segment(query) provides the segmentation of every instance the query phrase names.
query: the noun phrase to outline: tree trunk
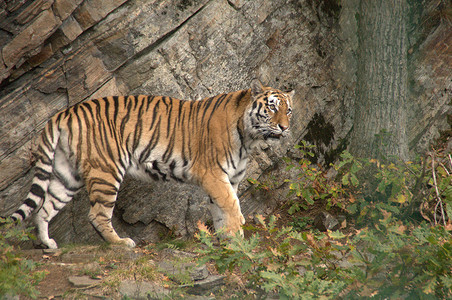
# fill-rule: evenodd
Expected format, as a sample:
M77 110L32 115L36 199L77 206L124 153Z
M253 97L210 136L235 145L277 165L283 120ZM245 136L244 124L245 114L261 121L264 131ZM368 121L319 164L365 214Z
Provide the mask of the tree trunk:
M404 160L408 159L407 118L406 103L408 90L407 79L407 16L408 6L406 0L360 0L360 12L358 20L358 44L357 95L355 106L354 128L350 145L350 152L357 157L380 158L392 156L397 156Z

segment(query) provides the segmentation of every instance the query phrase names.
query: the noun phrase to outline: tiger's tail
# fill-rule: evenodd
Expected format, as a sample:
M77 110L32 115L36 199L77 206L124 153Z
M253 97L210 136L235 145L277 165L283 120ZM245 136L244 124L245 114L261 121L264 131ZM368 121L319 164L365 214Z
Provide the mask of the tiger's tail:
M48 188L52 172L53 172L53 164L56 148L58 144L60 135L59 122L59 118L62 114L58 114L47 123L41 135L41 137L37 151L37 161L35 167L35 173L30 190L23 204L10 216L13 221L22 221L31 215L34 210L41 207L44 201Z

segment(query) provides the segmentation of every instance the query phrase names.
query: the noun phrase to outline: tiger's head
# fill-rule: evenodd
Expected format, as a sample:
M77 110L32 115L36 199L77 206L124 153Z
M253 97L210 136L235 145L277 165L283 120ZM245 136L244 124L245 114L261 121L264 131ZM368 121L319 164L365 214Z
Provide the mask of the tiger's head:
M276 140L289 134L290 120L292 113L292 99L295 91L293 91L286 93L270 87L264 87L258 80L254 80L251 86L251 95L253 99L251 107L248 111L246 117L247 129L253 139L262 139L267 140L271 139Z

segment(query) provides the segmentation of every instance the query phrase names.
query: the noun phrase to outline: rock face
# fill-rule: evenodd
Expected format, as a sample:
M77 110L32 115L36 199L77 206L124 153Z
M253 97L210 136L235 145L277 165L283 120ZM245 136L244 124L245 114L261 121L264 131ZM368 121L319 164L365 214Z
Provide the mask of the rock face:
M277 159L303 137L318 145L321 162L330 162L338 152L346 147L352 122L356 67L353 52L356 47L356 0L341 0L342 9L333 1L259 0L255 1L193 0L150 1L138 0L76 0L0 1L0 214L5 215L14 211L24 199L30 184L34 159L32 154L37 136L50 117L61 109L90 98L111 95L140 93L171 96L186 99L196 99L225 92L247 88L252 79L257 77L267 84L284 90L295 89L296 95L291 138L279 147L256 154L250 163L247 176L256 178L270 170L281 170ZM122 185L113 222L119 233L144 241L155 240L171 231L177 235L191 235L195 230L196 221L210 219L202 191L192 186L158 182L150 184L127 179ZM408 126L411 151L425 150L428 143L439 136L439 132L448 128L447 117L450 113L451 75L447 69L452 63L446 47L451 44L452 34L443 23L432 24L420 35L413 37L412 72L411 122ZM89 207L86 193L82 192L56 217L50 226L51 235L60 243L101 240L89 224L87 217ZM245 182L239 187L244 215L264 211L277 205L279 195L254 193Z

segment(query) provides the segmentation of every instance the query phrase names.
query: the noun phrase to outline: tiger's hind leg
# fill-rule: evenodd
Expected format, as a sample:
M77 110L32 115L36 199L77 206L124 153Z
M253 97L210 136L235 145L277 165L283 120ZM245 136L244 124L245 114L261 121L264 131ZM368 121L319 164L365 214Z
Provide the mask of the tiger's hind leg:
M129 247L135 247L135 242L129 238L120 238L112 226L112 216L120 184L118 178L109 173L103 172L95 169L86 181L91 206L89 214L89 219L94 228L98 231L103 238L110 243L123 244Z
M54 166L50 181L43 204L35 216L34 221L37 228L39 238L42 243L49 248L53 249L57 249L57 244L53 239L49 238L48 227L50 221L67 203L71 201L74 195L80 190L83 185L83 182L61 149L56 148Z

